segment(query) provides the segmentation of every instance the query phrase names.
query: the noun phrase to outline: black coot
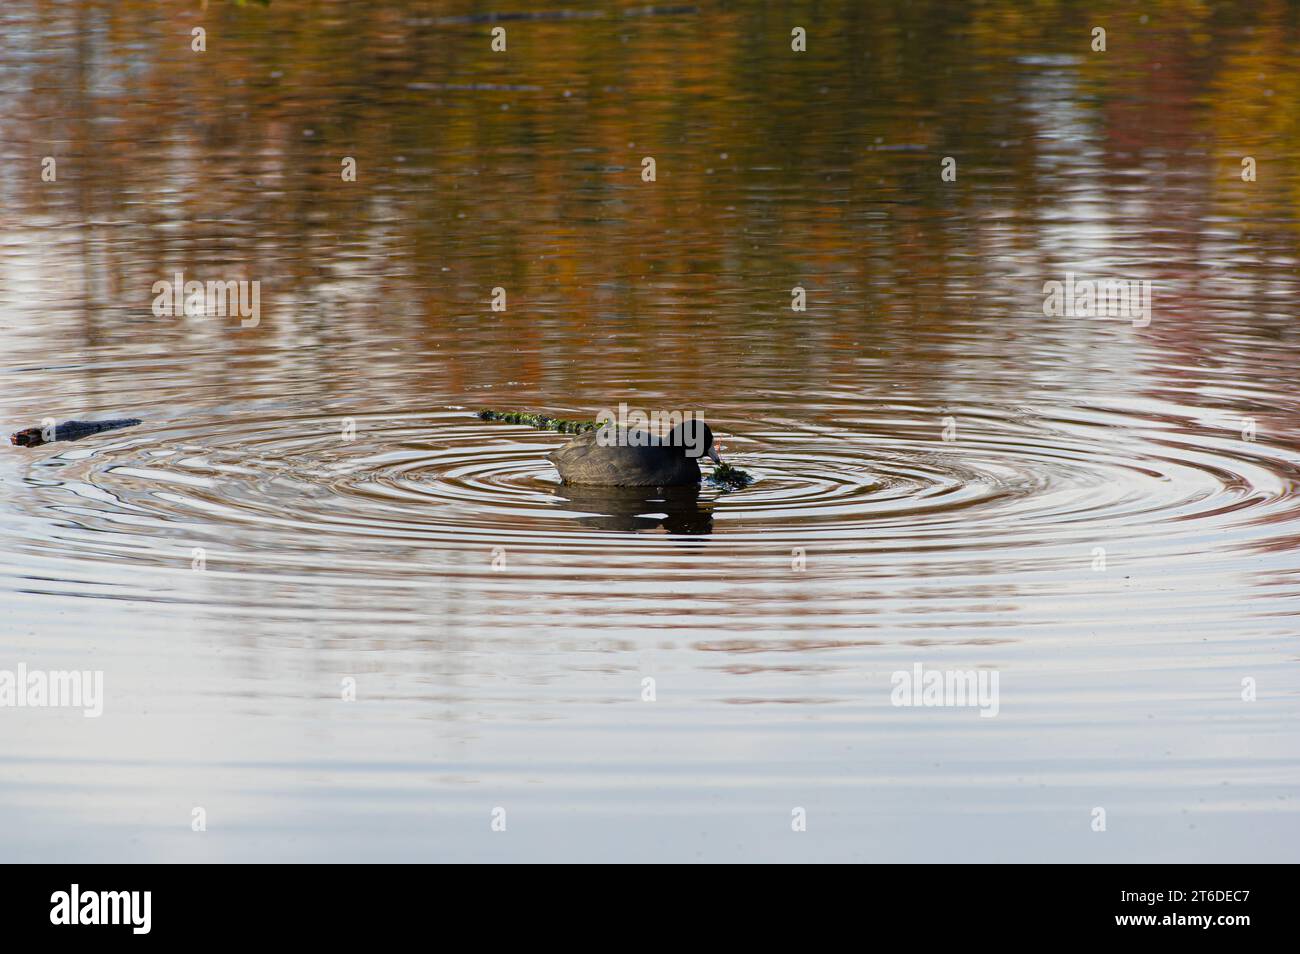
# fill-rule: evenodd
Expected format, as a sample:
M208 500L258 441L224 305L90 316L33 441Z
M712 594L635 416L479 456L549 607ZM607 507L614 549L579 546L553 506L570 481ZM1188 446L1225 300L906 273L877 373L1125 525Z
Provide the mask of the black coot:
M576 485L630 487L665 487L698 484L701 478L698 457L707 456L716 463L720 463L711 430L703 420L697 418L682 422L665 437L616 427L612 424L581 434L547 456L555 464L564 483Z

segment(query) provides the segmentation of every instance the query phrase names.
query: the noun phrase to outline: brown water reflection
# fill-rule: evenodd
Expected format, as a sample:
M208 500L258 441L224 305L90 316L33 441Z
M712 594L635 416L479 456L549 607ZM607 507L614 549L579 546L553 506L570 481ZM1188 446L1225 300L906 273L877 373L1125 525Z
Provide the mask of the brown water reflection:
M136 0L16 1L0 7L0 419L8 432L48 417L140 416L142 427L0 456L0 660L106 670L106 715L0 709L0 856L23 859L512 858L1294 860L1300 442L1295 423L1300 7L1286 3L713 4L664 13L572 2L566 15L507 19L508 52L493 53L481 3L212 2L168 11ZM545 456L558 436L474 418L483 405L584 417L622 401L644 408L705 408L731 459L760 478L739 494L598 495L559 486ZM1001 715L891 707L890 675L916 664L1002 673ZM1043 284L1067 274L1152 281L1151 324L1043 316ZM189 278L261 282L261 320L154 317L152 285L180 270ZM510 838L495 839L486 822L498 804L511 811ZM1088 829L1097 804L1121 821L1103 836ZM817 821L789 845L791 806ZM202 838L188 828L195 804L215 820ZM808 28L808 53L790 52L791 26ZM1105 54L1088 49L1095 25L1108 29Z

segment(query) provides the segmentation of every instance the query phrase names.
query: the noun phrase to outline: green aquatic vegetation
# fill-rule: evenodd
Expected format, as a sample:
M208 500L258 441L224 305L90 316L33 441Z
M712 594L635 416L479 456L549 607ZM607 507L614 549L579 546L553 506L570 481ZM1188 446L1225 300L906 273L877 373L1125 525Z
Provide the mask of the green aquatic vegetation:
M754 478L746 472L724 462L716 465L711 472L705 479L714 486L724 490L734 490L743 489L753 482Z
M507 423L530 426L542 430L547 430L570 434L576 434L594 430L604 422L590 421L583 421L555 418L540 414L521 412L504 412L492 410L480 410L476 415L481 419L487 421L499 421Z

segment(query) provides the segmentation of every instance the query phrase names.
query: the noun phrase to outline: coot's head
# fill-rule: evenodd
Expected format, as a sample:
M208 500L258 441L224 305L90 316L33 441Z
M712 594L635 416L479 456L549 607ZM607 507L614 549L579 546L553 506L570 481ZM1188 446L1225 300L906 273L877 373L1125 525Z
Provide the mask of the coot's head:
M716 463L722 463L714 444L713 432L701 417L691 417L672 429L665 442L668 446L681 449L684 456L697 459L705 455Z

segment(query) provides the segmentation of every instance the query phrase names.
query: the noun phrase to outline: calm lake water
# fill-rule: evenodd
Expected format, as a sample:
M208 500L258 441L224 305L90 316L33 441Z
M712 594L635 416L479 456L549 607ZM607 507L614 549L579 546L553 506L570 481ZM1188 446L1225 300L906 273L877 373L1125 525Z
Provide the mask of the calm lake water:
M1300 257L1300 12L1288 3L976 4L710 3L668 11L594 4L294 2L156 5L138 0L9 0L0 10L0 424L6 434L46 419L140 417L143 425L70 443L0 450L0 669L103 670L103 716L68 708L0 708L0 860L458 860L1295 861L1300 853L1298 634L1300 630ZM544 457L562 436L474 417L485 406L585 418L622 402L644 410L701 409L753 487L689 498L566 489ZM154 315L154 283L188 279L260 282L260 319ZM997 673L999 710L892 705L893 673L929 670ZM1150 320L1044 314L1046 281L1150 281ZM481 14L563 11L566 15L487 20Z

